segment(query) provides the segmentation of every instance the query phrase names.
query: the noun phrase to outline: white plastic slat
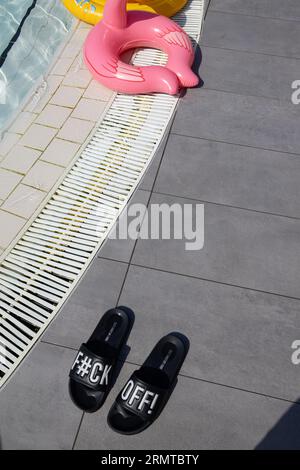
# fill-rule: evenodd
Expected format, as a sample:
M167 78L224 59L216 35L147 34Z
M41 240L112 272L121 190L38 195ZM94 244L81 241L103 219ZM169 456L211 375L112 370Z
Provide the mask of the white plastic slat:
M3 261L3 266L8 268L12 273L17 272L30 276L33 276L38 279L42 282L45 282L59 291L66 292L69 286L69 282L67 282L58 277L45 272L37 267L32 266L28 266L24 263L19 263L21 262L15 261L12 257L12 259ZM23 267L26 266L26 269Z

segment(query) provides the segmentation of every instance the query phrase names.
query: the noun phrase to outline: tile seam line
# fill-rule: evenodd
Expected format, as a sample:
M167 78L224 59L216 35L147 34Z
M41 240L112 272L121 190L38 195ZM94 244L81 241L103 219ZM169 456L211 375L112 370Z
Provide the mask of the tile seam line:
M177 195L172 193L168 193L159 191L155 191L150 195L154 194L173 197L177 199L185 199L191 201L223 207L226 207L243 211L251 212L261 214L293 220L300 220L300 217L287 215L265 211L239 206L223 203L205 200L203 199L198 199L187 196L181 195ZM142 191L146 191L148 190L139 189Z
M248 13L236 12L221 10L211 7L210 9L210 13L220 13L228 15L239 16L254 18L259 18L265 20L271 20L287 22L298 23L300 22L300 18L298 19L287 18L258 15Z
M208 0L208 1L205 12L204 17L204 21L205 21L209 10L211 10L210 8L211 2L211 0Z
M40 158L39 156L38 158L28 170L26 173L13 169L1 166L1 162L0 165L0 170L5 169L12 173L22 177L22 180L26 175L27 177L28 172L32 169L35 164L41 161L48 164L58 168L60 169L62 168L66 168L62 165L60 165L56 163L49 162L46 160L42 160L41 156Z
M234 49L226 47L215 46L207 44L201 42L200 41L199 46L201 50L201 47L208 47L214 49L224 50L249 54L254 54L272 57L274 57L286 59L300 60L300 57L292 56L288 56L275 54L264 52L238 49Z
M188 278L197 280L235 288L242 289L263 294L267 295L271 295L291 300L300 301L300 297L291 296L270 291L261 290L245 286L229 283L224 282L208 278L200 277L193 275L189 274L181 273L174 271L167 270L160 268L148 266L132 262L130 266L145 269L151 270L168 274L175 275ZM101 259L113 262L119 263L128 264L128 262L118 260L104 257L98 256L97 259Z
M199 89L210 91L220 92L233 95L246 97L255 98L261 98L266 100L275 101L279 103L277 104L287 104L291 105L292 101L286 98L282 100L281 98L274 97L263 95L259 95L244 93L238 93L233 91L222 89L205 87L205 85Z
M256 55L261 56L259 55L274 57L285 58L289 60L295 60L299 62L300 58L293 57L287 56L280 56L269 53L267 53L256 51L242 51L238 49L233 49L228 47L216 46L205 44L201 42L199 42L199 48L211 49L223 51L223 50L227 51L240 53L244 54Z
M260 147L244 144L243 144L236 142L220 140L209 138L194 136L196 135L183 134L176 131L171 131L171 134L174 135L191 138L193 139L202 140L210 142L222 143L232 145L249 148L252 149L261 150L278 153L297 157L300 157L300 153L292 152L286 152L288 151L273 149L275 148Z
M182 373L179 373L179 376L186 379L193 380L206 383L217 386L231 389L264 397L293 404L300 406L300 402L272 395L268 395L268 394L249 389L239 387L227 384L206 379L199 377L197 377ZM60 348L65 349L71 350L75 352L79 349L57 343L53 343L49 341L41 340L41 343ZM123 365L122 366L123 369L124 364L132 365L134 366L141 367L143 363L139 363L126 360L124 361L120 361Z
M290 105L297 106L287 99L281 100L280 98L264 96L262 95L256 95L244 93L242 93L226 90L214 88L211 88L205 87L205 83L203 86L197 88L197 86L195 89L207 91L219 92L232 95L244 97L257 98L262 98L267 100L274 101L281 103L289 103ZM293 90L290 86L291 92ZM201 63L200 65L200 70L201 68Z
M171 131L175 116L176 116L178 107L177 107L173 116L168 124L166 131L167 134L165 134L166 138L164 143L163 146L163 150L161 158L159 163L151 189L151 190L147 192L149 193L146 206L148 208L151 200L158 173L160 169L163 158L171 133L170 131ZM131 264L135 251L138 240L139 239L136 239L129 260L126 271L124 277L117 300L116 304L116 308L118 306L123 292L124 287L126 283ZM144 216L140 225L140 229L141 228L144 218L146 214L144 214ZM139 184L136 189L137 191L139 188Z
M78 437L80 432L81 427L85 414L85 413L83 410L82 412L78 427L75 435L71 449L73 451L77 442Z
M179 376L188 379L211 384L217 386L231 389L264 397L290 403L300 406L300 401L296 401L287 399L286 398L269 395L264 393L235 386L202 378L198 377L191 376L183 373L179 373ZM135 365L140 367L143 364L140 364L128 361L125 361L126 364Z

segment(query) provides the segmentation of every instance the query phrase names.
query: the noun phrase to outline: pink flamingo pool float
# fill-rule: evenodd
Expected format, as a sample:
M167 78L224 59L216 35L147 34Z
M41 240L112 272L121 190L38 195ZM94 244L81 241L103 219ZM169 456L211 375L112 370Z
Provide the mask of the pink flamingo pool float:
M141 11L126 11L127 0L108 0L105 6L103 18L89 33L84 46L84 57L88 67L96 79L107 87L122 93L132 94L158 92L167 93L172 95L177 94L180 88L197 86L199 79L191 69L194 59L194 52L189 37L178 25L168 18L163 16ZM122 61L119 57L126 51L138 47L148 47L163 50L168 56L167 66L149 66L141 67L128 64Z

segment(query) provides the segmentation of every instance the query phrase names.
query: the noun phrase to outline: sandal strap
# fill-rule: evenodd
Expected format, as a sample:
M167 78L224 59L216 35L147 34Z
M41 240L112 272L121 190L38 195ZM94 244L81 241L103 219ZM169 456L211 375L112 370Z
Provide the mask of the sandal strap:
M86 344L83 343L79 349L69 374L70 379L80 383L92 389L99 391L106 391L111 382L111 370L115 360L108 358L104 358L89 350Z
M150 421L154 420L168 390L154 386L143 381L138 378L134 372L117 397L116 401L120 406L137 415L145 421Z

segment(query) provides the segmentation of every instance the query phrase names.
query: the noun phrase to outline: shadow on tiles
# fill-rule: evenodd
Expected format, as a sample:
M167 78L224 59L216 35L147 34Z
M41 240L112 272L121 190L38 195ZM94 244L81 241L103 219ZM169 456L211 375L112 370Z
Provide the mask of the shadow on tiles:
M284 415L280 419L270 430L262 440L256 447L257 450L300 450L300 403L292 405Z

